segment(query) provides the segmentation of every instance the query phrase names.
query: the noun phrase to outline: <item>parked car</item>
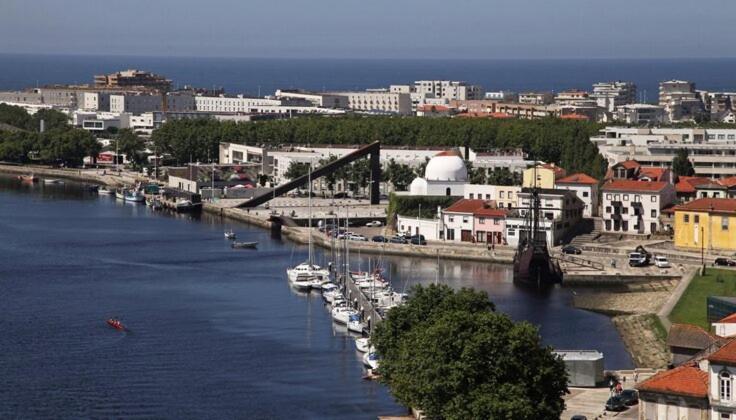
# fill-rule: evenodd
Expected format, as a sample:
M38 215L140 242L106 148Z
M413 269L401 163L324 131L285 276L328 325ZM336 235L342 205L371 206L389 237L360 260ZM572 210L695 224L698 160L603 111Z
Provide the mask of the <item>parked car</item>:
M656 255L654 258L655 265L660 268L669 268L670 264L665 256L660 255Z
M344 239L348 238L353 235L355 235L355 233L350 231L346 231L342 230L337 236L337 239Z
M649 263L647 255L639 252L633 252L629 254L629 265L632 267L640 267L647 266Z
M582 253L581 249L575 246L571 245L567 245L563 247L562 247L561 251L565 254L571 254L578 255Z
M402 244L406 244L407 242L407 240L402 236L394 236L389 239L390 244L391 243Z
M366 227L378 227L382 226L382 222L378 221L371 221L365 224Z
M719 257L715 259L714 264L718 266L736 266L736 261L733 260L729 258L721 257Z
M371 239L372 242L377 242L384 243L389 242L389 239L383 236L379 235L375 236L374 235Z
M621 396L611 396L607 401L604 408L608 411L624 411L627 407L623 400Z
M358 241L367 241L367 239L364 235L356 234L352 234L347 237L349 240Z
M410 243L414 245L427 245L426 238L422 235L415 235L410 238Z
M639 400L638 395L638 391L633 389L626 389L621 392L620 396L625 405L629 406L637 404Z

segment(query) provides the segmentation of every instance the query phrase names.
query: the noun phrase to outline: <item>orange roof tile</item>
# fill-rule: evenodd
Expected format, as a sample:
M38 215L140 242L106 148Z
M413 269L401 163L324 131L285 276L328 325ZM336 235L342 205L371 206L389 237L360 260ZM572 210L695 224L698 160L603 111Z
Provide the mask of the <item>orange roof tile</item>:
M706 358L712 363L723 364L736 365L736 340L732 339L730 341L708 357Z
M649 178L653 181L660 181L663 176L667 170L666 168L648 167L640 167L638 178L646 177Z
M679 206L674 209L677 211L695 211L719 213L736 213L736 199L720 198L700 198Z
M605 191L631 191L654 192L662 191L668 184L664 182L652 181L621 180L620 180L612 180L603 185L602 190Z
M481 216L498 217L506 216L507 212L505 209L499 209L491 207L488 201L480 199L460 199L444 210L445 212L460 213L467 213Z
M667 394L703 398L707 398L708 394L708 373L703 371L697 367L697 364L688 364L663 372L659 373L639 384L636 388L641 391L646 391Z
M687 324L683 324L673 323L669 330L666 342L668 346L702 350L707 348L719 339L709 332L698 326Z
M560 119L573 120L587 121L591 119L587 116L573 113L574 114L568 114L560 116Z
M716 322L719 323L736 323L736 313L734 313L732 314L727 316Z
M707 178L703 177L687 176L679 176L675 188L678 193L695 193L695 186L711 182L711 180Z
M430 112L445 112L449 111L450 107L443 105L437 105L425 104L417 107L418 112L419 111Z
M560 179L556 181L556 183L571 184L588 184L593 185L598 184L598 180L584 173L576 173Z
M627 169L633 169L641 166L638 161L634 160L627 160L620 162L613 166L615 166L620 165Z
M723 178L718 181L721 185L727 186L725 187L731 188L736 186L736 176L731 176L733 177Z

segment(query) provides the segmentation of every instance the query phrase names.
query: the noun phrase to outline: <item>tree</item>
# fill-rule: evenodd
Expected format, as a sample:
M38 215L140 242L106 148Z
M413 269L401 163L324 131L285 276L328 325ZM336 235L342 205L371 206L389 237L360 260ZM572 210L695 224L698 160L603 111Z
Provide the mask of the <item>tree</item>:
M287 179L293 180L308 174L310 167L309 163L293 161L291 161L284 175Z
M401 191L405 191L411 183L416 177L416 175L410 166L405 164L398 164L392 157L386 166L383 179L389 182L393 185L395 190Z
M328 188L334 196L335 185L337 181L337 176L335 172L331 172L323 177L324 178ZM339 158L334 155L330 155L329 157L323 158L319 160L319 167L325 166L333 162Z
M564 363L549 347L542 345L537 329L526 322L514 323L508 316L495 312L495 308L484 293L467 289L455 291L444 285L415 286L407 303L389 311L385 320L378 325L371 339L382 359L380 369L383 380L402 404L424 410L429 418L442 419L492 418L535 419L559 418L564 406L563 394L567 393L567 376Z
M63 129L68 127L69 117L65 114L59 111L51 109L41 109L34 114L29 122L28 130L40 131L40 121L43 120L45 130Z
M136 164L141 164L146 161L142 153L146 146L145 141L130 129L120 129L117 135L117 140L118 144L117 146L118 152L126 155L128 159Z
M503 185L501 186L520 185L521 183L521 174L512 172L507 168L494 168L490 173L487 180L488 184L493 185Z
M695 172L692 164L689 159L689 154L686 148L682 148L677 150L676 154L672 162L672 169L675 175L680 176L692 176Z

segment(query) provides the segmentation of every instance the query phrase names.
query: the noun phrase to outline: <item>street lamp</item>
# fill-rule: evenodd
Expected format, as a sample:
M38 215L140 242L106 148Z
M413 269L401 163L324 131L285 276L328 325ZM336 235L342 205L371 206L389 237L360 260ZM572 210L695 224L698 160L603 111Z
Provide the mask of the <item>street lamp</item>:
M704 251L704 227L702 226L700 227L701 233L700 231L701 247L701 264L702 268L701 271L701 275L704 275L705 273Z

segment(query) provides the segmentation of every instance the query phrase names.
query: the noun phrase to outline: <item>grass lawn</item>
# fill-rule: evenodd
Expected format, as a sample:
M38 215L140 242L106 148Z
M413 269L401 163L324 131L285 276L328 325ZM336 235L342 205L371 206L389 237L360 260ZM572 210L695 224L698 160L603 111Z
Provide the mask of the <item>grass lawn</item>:
M707 320L707 305L706 300L708 296L736 296L736 271L720 270L708 268L705 276L696 275L691 282L674 308L669 318L673 323L684 323L697 325L702 327L707 330L711 330Z

